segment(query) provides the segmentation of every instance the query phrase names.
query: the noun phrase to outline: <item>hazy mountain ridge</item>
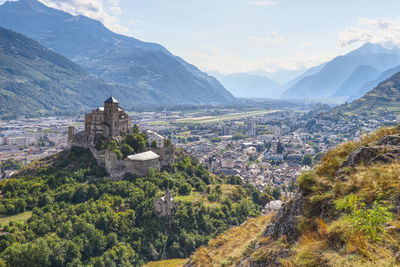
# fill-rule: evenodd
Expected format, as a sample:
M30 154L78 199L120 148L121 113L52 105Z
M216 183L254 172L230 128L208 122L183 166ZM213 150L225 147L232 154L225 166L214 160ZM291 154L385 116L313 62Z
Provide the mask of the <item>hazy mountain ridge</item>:
M362 97L364 95L369 91L373 89L377 86L382 82L389 78L393 75L400 71L400 65L395 67L387 70L383 72L374 80L368 82L364 84L352 95L350 97L347 101L352 101Z
M279 84L268 78L263 76L246 73L235 73L224 75L220 73L214 72L214 76L236 97L255 98L279 98L282 93Z
M300 80L286 91L283 95L284 98L296 98L300 99L309 98L328 98L334 96L340 87L359 66L366 65L372 66L381 72L398 65L400 62L399 49L384 49L381 45L377 44L366 43L361 47L343 56L338 56L328 63L317 73L313 75L305 77ZM367 75L364 76L365 81L359 81L358 84L363 84L371 80L375 79L375 77L371 78ZM350 94L344 96L349 98ZM353 92L359 88L352 90Z
M361 98L356 100L351 103L343 105L337 107L332 111L336 114L341 115L356 115L377 116L378 118L387 114L393 114L400 115L400 72L398 72L392 76L388 79L382 82L376 87L372 90L367 93Z
M160 45L152 43L148 43L129 37L113 33L106 28L99 22L83 16L73 16L67 13L47 7L36 0L21 0L17 2L7 2L0 7L0 26L6 27L22 33L38 41L43 45L71 59L88 71L110 81L136 87L151 95L156 102L167 103L189 103L228 102L234 100L233 96L220 84L216 80L199 70L194 66L174 56L170 52Z
M297 77L289 81L281 86L284 91L284 92L290 88L294 85L301 80L306 77L311 76L317 73L322 70L322 69L326 64L327 63L323 63L323 64L312 67Z
M373 80L377 78L380 73L379 70L374 67L370 65L361 65L356 68L346 80L342 83L338 89L333 95L333 97L347 97L356 93L359 88L364 84L366 80Z

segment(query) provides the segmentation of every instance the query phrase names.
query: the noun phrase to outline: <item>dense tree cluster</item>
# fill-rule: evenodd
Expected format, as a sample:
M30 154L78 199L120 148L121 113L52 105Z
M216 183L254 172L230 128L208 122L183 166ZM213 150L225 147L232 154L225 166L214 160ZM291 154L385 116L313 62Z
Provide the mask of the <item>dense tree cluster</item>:
M3 196L0 200L1 213L14 214L28 210L32 210L32 217L25 223L11 223L2 226L3 235L0 236L0 267L3 263L9 266L76 266L83 264L90 266L113 266L140 265L148 261L166 258L187 257L199 246L207 243L209 239L225 230L231 225L238 225L249 217L259 213L260 207L257 203L261 199L257 190L249 185L242 185L241 180L233 177L227 178L213 177L208 171L188 157L178 153L177 163L170 167L168 171L157 172L151 168L147 177L139 177L128 175L121 181L109 180L102 168L98 166L88 150L74 148L53 158L38 162L22 170L17 177L1 182L0 186ZM180 202L170 220L156 217L153 211L154 200L169 190L173 195L188 194L193 190L205 193L212 186L213 195L221 196L219 184L224 182L236 184L235 189L229 196L216 200L218 205L207 206L197 202Z

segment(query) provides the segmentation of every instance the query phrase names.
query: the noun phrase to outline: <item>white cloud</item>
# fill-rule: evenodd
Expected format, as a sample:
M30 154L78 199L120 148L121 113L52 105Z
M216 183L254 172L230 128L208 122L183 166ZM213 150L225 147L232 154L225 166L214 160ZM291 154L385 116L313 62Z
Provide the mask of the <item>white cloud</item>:
M135 25L144 23L143 22L143 21L139 19L131 19L133 20L129 20L128 23L131 25Z
M108 1L111 5L116 6L120 4L120 0L108 0Z
M310 42L303 42L301 45L301 47L306 48L312 46L312 43Z
M285 43L288 41L277 33L279 32L273 31L269 31L266 36L260 37L250 37L251 40L256 43L263 43L272 44L281 43Z
M114 6L110 8L112 12L116 15L120 15L122 12L121 8L118 7L118 6Z
M377 18L373 19L367 18L359 18L357 27L347 27L344 31L339 34L338 42L340 47L345 47L354 44L358 44L368 42L375 43L379 43L386 46L396 46L400 45L400 21L396 20L391 20L383 18Z
M115 17L109 14L104 10L103 5L103 0L40 0L41 2L50 7L65 11L73 15L82 15L100 21L107 27L111 30L121 33L129 31L126 27L119 25L119 20ZM113 3L119 3L119 0L108 0Z
M253 1L252 0L251 5L260 6L272 6L277 4L277 2L273 1Z
M193 51L179 54L181 56L189 61L195 63L200 68L206 71L216 70L224 74L242 72L249 72L259 70L270 72L276 71L282 69L287 69L291 70L307 68L321 64L332 59L336 55L320 55L310 56L304 53L298 53L295 57L287 58L274 58L270 57L257 60L251 60L247 58L242 58L223 49L218 49L214 46L208 46L199 51Z
M1 5L6 2L10 2L14 1L14 2L19 0L0 0L0 5Z

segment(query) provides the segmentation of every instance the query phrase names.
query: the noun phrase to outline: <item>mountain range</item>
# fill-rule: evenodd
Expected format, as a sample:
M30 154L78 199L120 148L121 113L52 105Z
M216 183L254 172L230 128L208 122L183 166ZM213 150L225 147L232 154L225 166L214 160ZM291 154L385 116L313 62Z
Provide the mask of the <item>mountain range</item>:
M110 84L88 73L82 68L68 59L44 47L37 42L21 34L0 27L0 115L4 117L18 115L36 116L44 113L59 114L86 110L102 103L109 94L114 91L116 96L123 100L126 105L132 105L151 100L151 97L141 92L137 89L126 86L118 86Z
M282 98L295 99L341 97L345 100L358 94L364 86L368 87L367 83L376 80L382 74L389 69L396 67L400 64L400 53L398 48L389 49L385 48L378 44L366 43L361 47L345 55L336 57L331 61L327 63L315 74L306 76L299 80L285 91ZM369 90L373 89L375 83L371 83Z
M202 72L196 67L173 55L165 48L159 44L143 42L137 39L117 34L109 30L98 21L82 16L74 16L68 13L48 7L36 0L22 0L15 2L7 2L0 6L0 26L19 32L37 41L42 45L68 58L79 65L86 71L99 77L106 81L135 88L131 94L140 98L135 92L139 91L151 97L149 103L179 104L184 103L208 103L213 102L218 103L234 101L234 97L214 78Z

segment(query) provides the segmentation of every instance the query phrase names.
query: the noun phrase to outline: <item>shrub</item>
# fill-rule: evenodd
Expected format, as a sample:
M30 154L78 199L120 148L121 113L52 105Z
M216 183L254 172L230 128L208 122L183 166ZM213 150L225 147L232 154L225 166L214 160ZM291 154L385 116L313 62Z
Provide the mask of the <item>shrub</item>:
M382 234L386 233L385 232L384 225L389 222L393 219L393 215L389 212L390 206L386 205L382 205L382 203L375 201L371 208L367 208L365 203L359 198L355 194L351 194L336 202L336 209L340 211L347 211L349 212L346 216L350 221L355 230L363 232L372 242L376 242L381 241Z
M116 141L115 140L111 140L109 141L108 141L107 145L107 149L110 150L114 151L114 150L118 148L118 145Z
M179 187L178 192L181 195L189 195L191 191L191 185L189 183L185 183L183 184Z
M116 149L112 151L117 155L117 157L119 160L123 158L123 155L120 150Z
M134 153L134 149L129 145L127 144L123 144L120 148L121 153L122 153L124 158L126 158L128 156L133 154Z
M166 147L171 145L172 143L170 139L164 139L164 146Z
M96 142L95 146L96 150L97 150L99 151L104 149L105 148L105 144L102 138L99 138Z
M204 182L196 182L195 185L194 185L197 191L201 192L205 191L206 186Z
M307 193L311 192L312 191L312 187L316 182L316 176L314 172L313 171L309 171L307 172L303 172L298 178L298 185L300 189Z
M260 194L258 198L258 202L263 206L264 206L269 203L269 202L273 200L273 197L266 193L261 193L263 194Z

